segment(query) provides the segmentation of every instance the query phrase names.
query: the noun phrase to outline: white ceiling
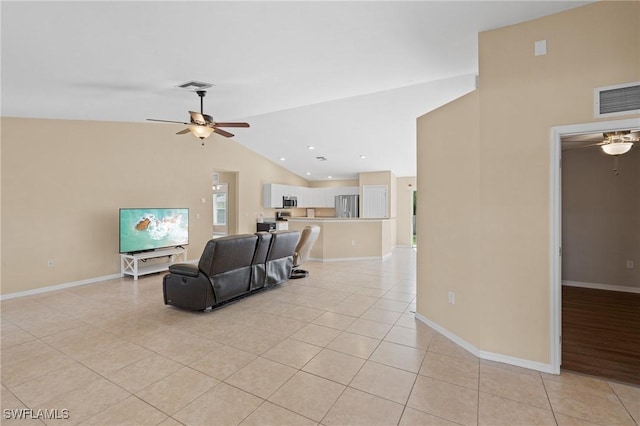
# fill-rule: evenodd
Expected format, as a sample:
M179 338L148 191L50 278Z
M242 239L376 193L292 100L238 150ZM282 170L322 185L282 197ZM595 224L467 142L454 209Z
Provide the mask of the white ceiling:
M390 170L399 177L416 175L415 118L474 89L477 70L477 32L525 21L589 3L585 1L402 1L299 1L95 2L17 2L1 1L2 35L2 116L87 120L142 122L147 118L189 121L188 110L199 110L198 95L174 86L193 80L214 83L204 100L204 111L219 121L249 121L250 129L230 129L238 142L310 180L355 178L362 171ZM176 136L176 143L192 143L195 149L201 149L199 141L189 135ZM175 133L185 127L178 124L155 124ZM326 156L327 162L316 161L315 156Z

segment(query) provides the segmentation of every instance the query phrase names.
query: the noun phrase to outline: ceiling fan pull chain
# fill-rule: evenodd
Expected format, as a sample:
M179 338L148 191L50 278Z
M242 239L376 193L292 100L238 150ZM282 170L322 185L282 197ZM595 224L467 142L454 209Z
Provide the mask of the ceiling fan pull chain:
M614 163L614 165L613 170L615 175L617 176L619 175L618 166L618 157L617 155L613 157Z

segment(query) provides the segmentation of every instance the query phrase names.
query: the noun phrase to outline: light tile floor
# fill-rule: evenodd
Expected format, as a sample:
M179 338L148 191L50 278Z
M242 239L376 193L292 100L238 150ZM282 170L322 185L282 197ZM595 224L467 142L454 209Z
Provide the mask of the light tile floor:
M497 425L637 425L640 420L640 388L569 373L556 376L478 359L414 318L416 253L409 249L396 249L390 260L342 263L307 263L311 276L250 297L212 312L190 312L163 305L160 274L134 281L130 277L26 297L1 301L1 403L3 424L164 425ZM19 413L37 419L17 420L9 418ZM46 413L58 415L69 419L48 419Z

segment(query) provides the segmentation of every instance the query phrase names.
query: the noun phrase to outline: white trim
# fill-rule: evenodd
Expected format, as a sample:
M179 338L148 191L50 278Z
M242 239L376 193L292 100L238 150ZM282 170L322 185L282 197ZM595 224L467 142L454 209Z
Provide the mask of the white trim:
M560 374L560 372L553 369L552 365L524 359L513 357L507 355L483 351L480 351L479 358L490 361L493 361L533 370L556 375Z
M428 319L422 315L416 312L415 315L416 319L424 323L449 339L469 352L475 356L479 357L480 351L473 345L456 335L452 333L438 324Z
M125 277L120 273L118 274L114 274L90 278L82 280L38 288L19 292L11 293L4 295L0 295L0 301L21 297L29 296L69 288L111 280ZM198 264L199 258L194 260L188 260L184 263Z
M550 140L551 144L550 151L551 164L550 171L551 176L550 199L550 235L550 313L551 319L550 352L552 374L559 374L561 362L561 335L562 321L561 312L562 300L561 296L562 284L562 268L561 253L562 231L561 226L562 216L561 201L562 197L561 178L561 137L571 135L622 130L640 127L640 118L628 119L577 124L552 127Z
M105 281L115 279L122 278L122 276L119 272L118 274L114 274L92 278L66 283L50 286L42 287L30 290L0 295L0 300L6 300L21 297L39 294L69 288Z
M567 280L562 280L562 285L565 286L577 287L593 289L602 290L622 292L635 293L640 293L640 287L635 287L615 285L599 283L580 282Z
M551 364L547 364L509 356L501 354L483 351L456 335L450 332L436 323L415 312L415 317L419 320L454 342L475 356L481 359L499 362L542 372L554 374L560 374L554 372Z
M550 249L550 280L549 297L551 318L550 323L550 363L553 374L559 374L561 362L561 335L562 329L561 286L557 284L561 281L562 265L561 249L562 241L562 199L561 180L562 174L561 167L562 161L561 136L557 128L551 128L551 134L550 155L551 159L550 200L550 220L551 224Z

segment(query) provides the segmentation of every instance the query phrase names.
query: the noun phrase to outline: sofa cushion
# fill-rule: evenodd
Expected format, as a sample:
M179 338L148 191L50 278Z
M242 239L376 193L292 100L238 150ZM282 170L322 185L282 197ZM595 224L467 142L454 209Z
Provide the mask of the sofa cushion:
M206 245L199 262L199 268L207 275L211 277L217 274L245 267L251 266L255 250L258 236L254 235L234 235L210 240Z
M198 266L194 264L180 263L170 265L168 269L172 273L193 277L197 277L200 272Z

